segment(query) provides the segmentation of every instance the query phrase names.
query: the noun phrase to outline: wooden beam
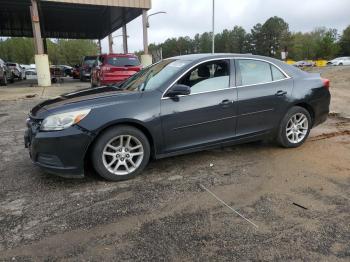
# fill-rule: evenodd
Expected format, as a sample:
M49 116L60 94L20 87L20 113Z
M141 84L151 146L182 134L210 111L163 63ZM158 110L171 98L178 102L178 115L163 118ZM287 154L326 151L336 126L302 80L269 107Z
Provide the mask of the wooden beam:
M31 0L32 5L30 7L31 18L33 31L34 42L36 50L36 54L44 54L44 50L43 41L41 35L40 21L38 9L38 5L37 0Z

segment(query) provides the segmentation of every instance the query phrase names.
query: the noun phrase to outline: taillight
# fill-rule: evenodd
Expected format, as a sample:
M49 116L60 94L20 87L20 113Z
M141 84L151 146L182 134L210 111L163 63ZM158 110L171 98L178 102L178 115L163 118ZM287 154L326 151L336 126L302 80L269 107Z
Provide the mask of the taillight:
M103 68L102 66L102 71L110 71L111 69L111 67L105 66Z
M328 91L330 86L330 81L331 80L327 79L322 78L324 89L325 87Z

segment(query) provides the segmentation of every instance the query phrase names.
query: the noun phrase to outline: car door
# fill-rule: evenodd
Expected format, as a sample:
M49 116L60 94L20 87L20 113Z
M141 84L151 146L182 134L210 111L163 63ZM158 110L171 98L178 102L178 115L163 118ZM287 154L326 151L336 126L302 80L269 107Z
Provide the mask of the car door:
M344 65L350 65L350 57L345 57L344 61Z
M288 106L288 98L291 94L293 86L293 80L288 77L282 70L275 65L267 61L262 60L241 58L235 60L236 70L236 79L238 100L237 103L237 125L236 136L256 135L264 133L269 131L278 125L281 116Z
M204 62L196 66L178 80L176 84L184 84L191 87L191 93L190 95L173 98L166 97L166 92L161 101L161 119L163 135L163 143L164 153L169 153L175 151L188 149L218 143L219 141L230 140L235 136L236 114L236 106L237 94L234 86L234 75L231 74L235 67L230 65L230 60L225 59L206 62Z

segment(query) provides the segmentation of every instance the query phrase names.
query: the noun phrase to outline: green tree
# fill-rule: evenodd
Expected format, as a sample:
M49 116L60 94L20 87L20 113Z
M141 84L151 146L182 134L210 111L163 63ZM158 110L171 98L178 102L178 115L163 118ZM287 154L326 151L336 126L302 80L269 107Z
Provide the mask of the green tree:
M350 24L343 32L343 33L339 41L340 53L342 55L350 56Z
M0 56L3 60L8 61L15 62L23 64L29 64L34 62L34 43L32 39L22 37L24 38L9 38L0 40Z
M263 41L261 42L261 46L263 53L261 54L273 57L280 57L280 51L287 51L287 46L290 38L289 25L280 17L275 16L268 19L263 25L261 30L263 37Z

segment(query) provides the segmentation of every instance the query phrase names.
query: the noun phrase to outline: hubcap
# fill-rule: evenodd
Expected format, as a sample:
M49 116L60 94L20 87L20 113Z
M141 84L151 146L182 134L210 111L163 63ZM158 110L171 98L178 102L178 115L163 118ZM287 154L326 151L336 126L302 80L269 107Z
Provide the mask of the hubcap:
M143 147L141 143L136 137L129 135L121 135L111 139L106 145L103 151L102 158L104 166L106 167L108 171L116 175L127 175L135 171L140 165L142 161L144 154Z
M308 120L306 116L302 113L297 113L292 116L289 120L286 127L286 134L288 141L295 144L301 142L305 137L308 131Z

